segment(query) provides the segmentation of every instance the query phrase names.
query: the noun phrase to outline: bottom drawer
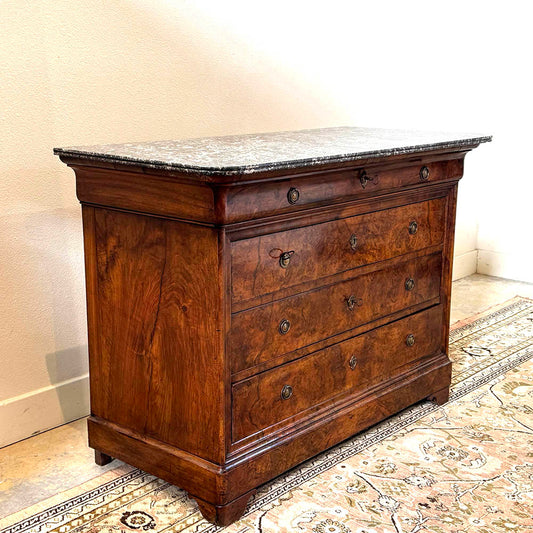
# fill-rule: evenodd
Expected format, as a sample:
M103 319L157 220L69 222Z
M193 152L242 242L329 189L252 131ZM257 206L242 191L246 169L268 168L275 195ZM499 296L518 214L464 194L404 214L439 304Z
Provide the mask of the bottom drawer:
M292 362L262 373L237 383L232 388L232 439L234 443L257 433L257 437L278 428L282 422L288 423L292 417L309 409L319 409L326 402L350 395L362 393L367 389L400 373L400 367L441 350L441 330L443 315L442 306L436 306L319 351Z

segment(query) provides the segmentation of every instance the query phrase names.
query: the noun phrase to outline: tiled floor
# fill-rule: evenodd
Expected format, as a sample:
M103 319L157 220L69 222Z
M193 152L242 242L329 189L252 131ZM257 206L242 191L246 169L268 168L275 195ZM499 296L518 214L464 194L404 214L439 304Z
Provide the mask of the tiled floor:
M49 497L80 484L110 469L118 467L119 462L115 461L103 468L94 465L93 452L87 447L86 420L82 419L6 447L0 450L0 518L6 516ZM517 295L533 298L533 284L529 284L479 275L473 275L455 282L453 286L452 301L452 323L468 317L489 307L505 301Z
M517 295L533 299L533 284L503 279L484 275L474 274L453 283L452 296L451 323L467 318L489 307L502 303L511 298Z

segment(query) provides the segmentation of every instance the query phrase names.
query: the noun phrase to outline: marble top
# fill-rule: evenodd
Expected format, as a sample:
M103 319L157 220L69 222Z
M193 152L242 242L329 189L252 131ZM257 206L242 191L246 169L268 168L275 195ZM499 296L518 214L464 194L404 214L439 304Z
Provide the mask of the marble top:
M141 166L181 170L185 172L208 174L249 174L266 171L349 161L367 158L372 158L476 145L483 142L491 141L491 136L471 134L346 127L328 128L281 132L134 143L55 148L53 153L95 160L141 164Z

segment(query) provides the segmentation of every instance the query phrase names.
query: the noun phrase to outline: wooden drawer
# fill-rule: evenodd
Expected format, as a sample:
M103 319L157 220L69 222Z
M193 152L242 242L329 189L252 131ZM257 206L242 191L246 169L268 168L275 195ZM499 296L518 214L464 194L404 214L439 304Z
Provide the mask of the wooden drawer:
M232 298L234 303L243 301L312 280L442 243L444 237L445 197L432 200L286 231L238 241L232 242Z
M232 389L233 404L232 435L235 442L277 424L313 407L318 408L326 402L359 393L398 374L402 366L439 351L441 347L442 308L437 306L371 331L235 384Z
M463 158L429 162L419 162L408 165L374 166L320 172L315 178L307 174L269 183L258 183L231 187L226 190L225 198L220 207L223 211L223 220L228 223L298 210L304 207L321 204L330 204L360 197L375 196L377 192L382 192L451 179L457 180L463 175ZM426 180L421 179L421 171L424 166L430 172Z
M440 289L441 265L441 253L397 263L380 270L360 275L347 281L327 286L232 315L232 323L229 335L229 351L233 373L248 368L283 354L351 329L386 315L438 298ZM406 279L414 280L414 287L410 290L406 289ZM282 333L286 321L290 324L289 331Z

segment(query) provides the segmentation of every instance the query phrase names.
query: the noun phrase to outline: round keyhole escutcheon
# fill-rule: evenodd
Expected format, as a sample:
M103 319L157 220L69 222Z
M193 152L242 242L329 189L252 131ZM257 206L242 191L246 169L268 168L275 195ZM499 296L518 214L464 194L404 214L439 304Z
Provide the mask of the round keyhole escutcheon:
M282 400L287 400L292 396L293 392L293 388L289 385L284 385L281 392L281 396Z
M410 347L412 347L415 343L415 338L413 334L408 334L405 341L407 346Z
M420 179L421 181L425 181L428 180L430 172L427 166L422 166L419 173Z
M289 203L292 205L296 203L299 199L300 195L299 191L297 188L291 187L293 188L290 188L287 194L287 198Z
M407 291L411 291L413 290L415 286L415 282L414 279L410 278L408 278L405 282L405 288Z
M284 319L280 322L279 326L279 330L280 334L285 335L290 329L291 325L289 321L290 320Z
M360 175L360 182L363 189L365 189L368 183L369 182L373 182L374 180L374 178L369 176L368 175L365 170L363 170Z
M417 233L418 229L418 225L416 221L411 221L409 225L409 234L414 235Z

